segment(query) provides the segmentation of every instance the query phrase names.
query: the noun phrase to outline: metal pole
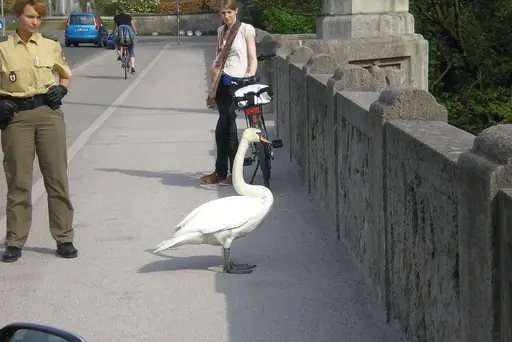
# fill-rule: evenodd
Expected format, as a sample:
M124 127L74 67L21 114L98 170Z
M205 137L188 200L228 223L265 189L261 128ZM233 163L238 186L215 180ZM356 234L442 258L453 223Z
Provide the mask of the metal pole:
M179 14L180 10L180 0L177 0L177 34L179 37L180 27L180 18Z
M1 15L3 23L2 34L2 36L5 36L6 34L6 28L5 30L6 22L4 16L4 0L1 0Z

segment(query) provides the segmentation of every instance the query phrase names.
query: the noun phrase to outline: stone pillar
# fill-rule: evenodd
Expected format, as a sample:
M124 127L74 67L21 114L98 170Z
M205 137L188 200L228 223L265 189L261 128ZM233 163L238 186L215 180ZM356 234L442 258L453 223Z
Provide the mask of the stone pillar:
M339 38L344 39L372 37L397 36L414 33L414 18L409 12L409 0L321 0L321 15L317 21L317 38L322 39Z
M472 149L460 155L458 162L461 178L461 186L458 212L459 228L459 261L460 303L461 341L468 342L492 342L499 341L500 325L500 308L503 302L502 291L510 291L511 283L507 284L507 288L500 289L500 224L500 208L498 198L501 189L512 189L512 124L505 124L490 127L479 134L475 139ZM507 249L504 253L511 253ZM505 324L510 325L510 321Z

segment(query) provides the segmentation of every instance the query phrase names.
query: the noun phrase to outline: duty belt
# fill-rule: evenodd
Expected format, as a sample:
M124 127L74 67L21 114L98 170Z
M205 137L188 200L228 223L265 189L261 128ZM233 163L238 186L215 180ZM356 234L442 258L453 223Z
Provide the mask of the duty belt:
M13 102L16 106L19 111L23 111L30 110L37 108L46 104L46 98L45 94L39 94L29 97L21 97L1 96L0 99L3 100L8 100Z

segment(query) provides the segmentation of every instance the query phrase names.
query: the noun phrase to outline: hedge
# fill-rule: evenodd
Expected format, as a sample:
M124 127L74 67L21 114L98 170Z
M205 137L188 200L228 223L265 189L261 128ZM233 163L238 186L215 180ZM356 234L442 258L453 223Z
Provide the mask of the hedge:
M214 12L219 10L219 0L180 0L180 14L187 14L207 12ZM176 0L160 0L160 12L162 13L177 14L177 4Z

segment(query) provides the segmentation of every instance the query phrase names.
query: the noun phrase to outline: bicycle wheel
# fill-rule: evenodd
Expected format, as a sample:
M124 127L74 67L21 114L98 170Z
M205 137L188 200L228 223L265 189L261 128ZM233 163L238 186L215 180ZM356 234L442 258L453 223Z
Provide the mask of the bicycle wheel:
M255 143L257 151L258 164L262 172L265 187L270 189L271 167L271 153L270 148L271 148L268 144L259 142L261 143ZM266 129L260 117L259 124L259 128L267 139L268 135Z
M124 79L127 79L128 73L128 62L127 49L125 48L123 48L122 58L124 67Z

